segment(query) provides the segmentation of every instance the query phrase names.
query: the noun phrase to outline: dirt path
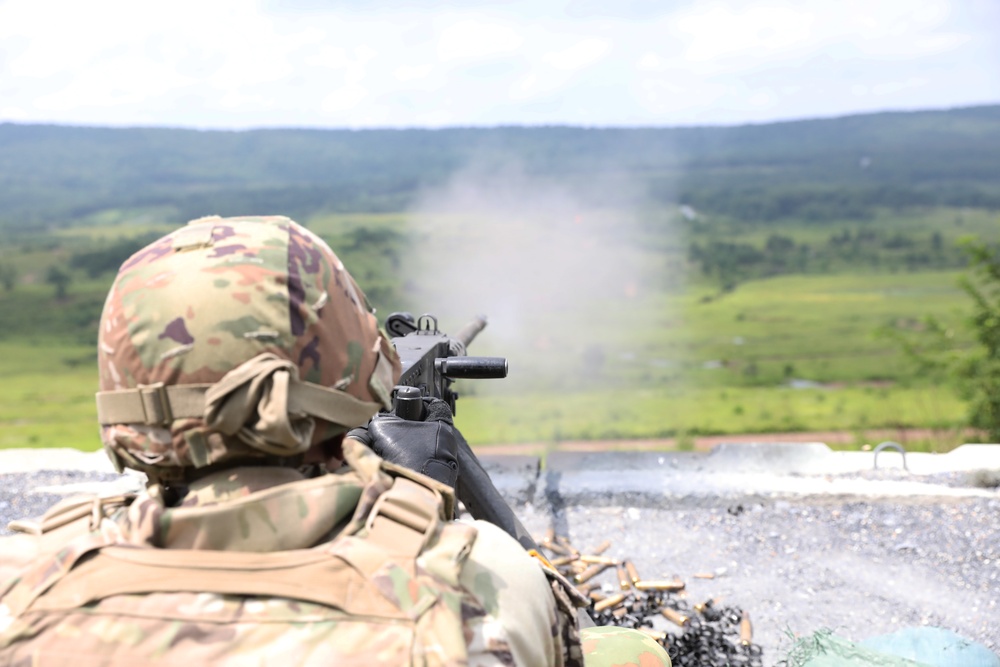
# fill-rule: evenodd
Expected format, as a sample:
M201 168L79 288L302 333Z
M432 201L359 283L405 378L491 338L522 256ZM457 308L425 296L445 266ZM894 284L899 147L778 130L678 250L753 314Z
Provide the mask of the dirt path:
M477 451L483 454L512 455L536 455L554 451L577 452L610 451L649 451L672 450L677 448L676 438L663 439L572 441L489 445L476 447ZM708 450L720 443L801 442L821 442L831 445L855 443L857 439L857 433L853 431L817 431L705 436L693 438L694 448L701 451ZM863 432L867 443L873 445L889 440L901 443L905 447L908 442L934 440L952 445L980 441L978 433L971 430L959 435L954 430L913 429L877 429Z

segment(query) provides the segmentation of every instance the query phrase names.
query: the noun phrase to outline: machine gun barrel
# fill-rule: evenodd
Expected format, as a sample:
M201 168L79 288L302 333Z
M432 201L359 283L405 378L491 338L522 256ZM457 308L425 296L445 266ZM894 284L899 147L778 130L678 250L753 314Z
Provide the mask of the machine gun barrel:
M485 315L477 315L474 319L460 329L454 337L457 340L462 343L463 346L467 348L475 338L485 327L487 323L487 319Z

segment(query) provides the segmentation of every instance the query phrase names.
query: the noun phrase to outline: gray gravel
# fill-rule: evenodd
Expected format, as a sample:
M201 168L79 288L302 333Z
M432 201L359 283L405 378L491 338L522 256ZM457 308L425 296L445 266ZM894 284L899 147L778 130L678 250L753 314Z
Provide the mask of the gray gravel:
M97 483L114 483L120 480L130 482L130 477L109 473L99 473L70 470L44 470L33 473L0 474L0 535L10 534L6 527L9 522L16 519L38 517L48 508L68 495L65 489L60 492L47 492L40 490L71 485L82 492L88 489L78 485Z
M692 603L716 597L750 612L757 640L765 649L765 664L773 664L789 645L788 633L805 634L826 626L855 641L908 626L929 624L945 627L996 650L1000 649L1000 541L997 536L999 500L974 500L943 503L836 503L820 506L781 501L717 508L658 509L626 507L567 507L556 516L556 524L564 523L571 542L584 551L606 539L614 541L609 555L632 559L644 578L683 578ZM696 573L716 574L711 581L693 578ZM537 517L534 530L544 530L545 517ZM606 573L604 581L614 588L614 573ZM671 629L665 621L658 627Z
M692 604L720 596L725 604L747 609L754 621L754 639L764 647L765 664L775 664L796 637L827 627L852 641L892 632L907 626L932 625L947 628L1000 653L1000 492L997 488L1000 447L974 447L945 456L910 457L912 474L899 468L872 469L870 455L848 456L821 446L806 458L802 448L763 445L709 454L590 454L550 457L548 470L536 482L533 502L518 506L533 533L540 536L550 523L583 551L609 538L614 543L608 555L632 559L643 578L682 578ZM602 581L613 590L616 576L608 571ZM661 618L657 629L677 630ZM703 573L715 574L713 580L693 577ZM503 479L503 469L497 466L494 476Z
M607 555L632 559L643 578L682 578L692 603L720 596L725 604L745 608L754 620L755 640L763 646L766 665L774 664L790 645L790 637L829 627L853 641L923 623L945 627L1000 652L1000 492L995 486L1000 477L995 469L965 469L942 456L936 473L923 463L926 474L911 475L897 469L872 471L866 458L854 472L838 453L839 474L818 474L800 462L784 469L773 451L765 450L768 473L745 463L746 474L735 475L723 458L673 455L552 457L544 471L532 457L484 458L498 486L532 533L540 537L550 525L584 552L608 538L614 543ZM0 474L0 527L13 518L37 515L67 492L101 488L113 493L139 486L139 477L96 472L44 471L35 473ZM976 450L976 461L1000 454L998 450ZM613 587L613 570L598 579ZM665 619L657 619L660 629L672 630ZM699 573L712 573L713 579L694 578Z

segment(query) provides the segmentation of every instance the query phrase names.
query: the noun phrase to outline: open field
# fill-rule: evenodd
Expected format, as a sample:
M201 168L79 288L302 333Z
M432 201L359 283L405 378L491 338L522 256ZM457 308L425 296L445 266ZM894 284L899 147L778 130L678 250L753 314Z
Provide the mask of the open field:
M964 234L995 241L1000 237L997 211L962 208L879 209L870 220L741 224L720 216L681 221L677 208L584 210L553 195L526 202L480 200L481 210L430 208L408 213L316 213L303 220L331 243L383 316L398 308L439 314L442 330L454 332L476 313L487 313L491 323L469 350L474 354L508 356L512 373L506 380L459 383L458 424L473 444L671 438L676 447L690 448L698 437L722 434L823 431L857 434L845 446L860 445L870 429L933 429L938 435L916 444L923 449L946 449L960 443L968 406L939 378L922 377L885 330L892 327L917 332L928 315L951 327L956 348L972 344L963 324L970 302L957 283L962 273L955 244ZM113 209L51 234L17 234L0 243L0 264L12 265L19 279L12 290L0 290L0 447L68 445L88 449L99 447L92 396L96 386L94 342L101 305L122 252L145 237L171 228L149 213ZM690 245L720 239L765 251L776 235L786 238L805 263L797 268L754 264L727 286L701 270L688 254ZM52 266L67 267L72 277L66 297L57 299L47 275ZM830 259L831 238L846 232L854 245ZM908 265L905 252L923 253L929 261ZM854 262L851 247L865 256Z
M964 404L950 391L939 388L865 387L825 389L757 388L731 388L723 390L696 388L674 394L668 391L594 392L561 395L549 393L510 396L463 398L459 404L457 422L472 444L551 442L594 440L673 439L674 448L694 448L696 436L811 431L836 431L854 434L849 443L838 443L842 446L861 446L869 441L865 434L873 430L920 427L940 431L912 443L916 449L945 450L965 442L955 430L964 415Z
M509 356L512 370L509 380L472 382L461 388L457 422L473 444L626 439L674 438L676 447L691 447L695 437L703 435L828 430L856 433L859 446L867 429L926 428L953 432L963 424L965 405L950 388L917 376L893 342L876 334L883 325L933 314L944 321L959 320L965 297L956 285L957 271L852 275L784 276L746 283L722 296L707 288L655 293L591 304L600 314L585 337L573 336L573 345L558 345L562 314L537 315L529 345L510 346L504 335L504 321L493 320L471 351ZM53 338L51 330L68 314L86 324L84 303L99 303L104 287L98 282L75 284L66 303L53 302L49 286L24 286L0 297L0 304L27 314L7 324L22 334L0 342L0 446L71 446L88 449L99 447L92 396L96 386L95 356L89 343ZM939 441L916 445L926 449L949 448L960 441L943 434ZM48 330L49 337L27 337L26 322Z
M932 315L944 321L960 322L965 296L956 286L957 272L778 277L744 284L734 292L706 301L699 290L657 297L638 310L606 304L606 328L593 332L604 354L599 368L588 367L585 347L573 372L553 382L544 391L517 389L519 373L547 372L544 350L498 350L491 342L490 351L510 355L511 384L482 382L459 404L458 422L475 443L672 437L682 444L699 435L831 430L861 433L868 429L913 427L951 429L962 425L966 407L951 388L918 376L895 342L877 332L884 326ZM923 444L928 448L958 443ZM635 336L639 323L647 325Z
M17 447L73 447L87 450L100 448L93 395L97 388L96 355L91 346L48 343L39 344L0 342L0 427L0 448Z

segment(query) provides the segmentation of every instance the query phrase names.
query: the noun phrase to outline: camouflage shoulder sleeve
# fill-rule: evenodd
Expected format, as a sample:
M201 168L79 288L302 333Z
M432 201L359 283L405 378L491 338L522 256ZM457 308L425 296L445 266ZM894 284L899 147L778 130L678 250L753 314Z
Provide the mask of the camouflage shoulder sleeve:
M0 538L0 598L2 598L14 578L28 565L34 560L38 553L38 539L34 536L17 534Z
M469 664L540 665L562 665L558 616L552 591L538 563L526 553L521 545L494 524L476 520L478 536L460 577L461 584L482 604L486 616L471 620L469 629L473 638L469 643Z

